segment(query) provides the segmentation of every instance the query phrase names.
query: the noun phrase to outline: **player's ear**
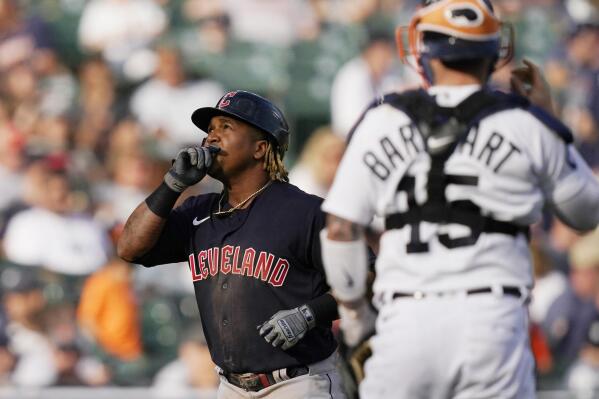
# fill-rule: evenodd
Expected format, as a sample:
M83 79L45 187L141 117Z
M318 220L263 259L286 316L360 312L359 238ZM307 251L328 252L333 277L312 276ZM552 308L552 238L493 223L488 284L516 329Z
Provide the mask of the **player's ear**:
M254 151L254 159L258 160L264 158L268 149L268 141L264 139L260 140L255 141Z
M254 152L253 156L255 160L263 159L266 155L268 148L268 141L265 136L265 133L258 129L252 127L251 134L253 135L254 143Z

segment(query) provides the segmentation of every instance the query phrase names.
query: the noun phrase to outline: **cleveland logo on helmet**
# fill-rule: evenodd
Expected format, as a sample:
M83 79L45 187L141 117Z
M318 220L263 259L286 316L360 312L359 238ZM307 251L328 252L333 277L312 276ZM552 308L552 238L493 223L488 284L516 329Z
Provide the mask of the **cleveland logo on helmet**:
M281 110L270 101L254 93L241 90L227 92L217 103L216 107L203 107L194 111L191 118L193 123L206 133L212 117L219 115L223 115L230 116L243 121L265 132L273 141L282 157L288 147L289 135L289 126Z
M217 107L220 108L226 107L230 105L230 100L227 99L230 98L234 96L237 92L238 91L233 91L225 94L220 100Z

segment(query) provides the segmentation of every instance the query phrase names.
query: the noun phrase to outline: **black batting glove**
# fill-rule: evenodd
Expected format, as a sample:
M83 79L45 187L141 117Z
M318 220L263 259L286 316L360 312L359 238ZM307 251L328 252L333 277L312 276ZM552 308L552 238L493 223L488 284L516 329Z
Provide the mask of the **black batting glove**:
M198 183L206 174L208 169L211 165L213 160L213 155L221 151L218 147L211 146L209 147L188 147L179 151L170 169L164 177L164 181L169 188L177 192L182 192L188 187Z
M316 325L314 314L308 305L303 305L293 309L280 311L276 313L267 321L257 327L259 333L266 341L275 347L279 347L285 351L295 345L299 340L303 338L306 333Z

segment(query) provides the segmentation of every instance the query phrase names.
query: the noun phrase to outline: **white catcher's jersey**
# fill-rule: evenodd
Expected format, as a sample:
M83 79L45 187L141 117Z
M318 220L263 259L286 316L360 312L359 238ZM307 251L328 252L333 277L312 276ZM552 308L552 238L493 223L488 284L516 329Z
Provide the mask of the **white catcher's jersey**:
M592 199L579 195L589 185L599 187L588 167L575 150L536 117L524 109L514 108L491 114L474 126L445 163L445 174L477 178L476 185L449 184L445 192L447 201L469 200L481 209L482 214L499 221L513 222L524 226L539 221L544 203L552 204L559 209L560 204L584 206L592 201L599 202L598 189L593 191ZM437 237L447 233L452 239L470 235L469 227L457 224L442 226L422 221L414 229L408 225L382 233L376 267L377 277L374 288L375 293L390 291L435 291L488 286L492 284L532 286L532 276L527 239L522 233L516 236L496 233L482 233L475 244L449 249ZM430 165L430 157L424 149L423 139L406 114L391 105L383 103L367 111L356 129L340 165L333 185L323 205L324 211L364 226L368 225L375 215L383 217L408 210L408 193L398 189L399 182L409 175L413 182L413 198L419 205L426 202L427 175ZM456 105L481 87L477 86L437 87L429 89L439 105L447 107ZM428 243L428 251L414 253L407 251L407 244ZM587 214L595 223L599 215ZM570 220L568 224L577 227L577 220Z

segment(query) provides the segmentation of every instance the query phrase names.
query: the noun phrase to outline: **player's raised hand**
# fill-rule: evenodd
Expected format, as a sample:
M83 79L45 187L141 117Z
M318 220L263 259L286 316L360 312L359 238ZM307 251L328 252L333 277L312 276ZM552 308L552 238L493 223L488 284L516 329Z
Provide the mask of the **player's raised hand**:
M343 333L343 339L346 345L350 347L355 347L365 339L373 334L375 327L375 323L377 315L366 300L362 299L357 306L350 308L343 305L339 305L340 327Z
M173 190L178 192L182 192L188 187L197 183L206 175L208 168L212 165L212 156L221 150L217 147L188 147L179 151L170 169L167 173L164 178L165 183Z
M280 311L275 314L267 321L257 327L261 336L269 343L276 347L280 347L285 351L293 346L311 329L317 324L312 311L308 305L303 305L293 309Z
M516 68L511 71L511 77L510 81L512 91L529 99L531 103L543 109L549 113L554 114L553 104L550 87L538 66L528 59L523 59L524 66Z

